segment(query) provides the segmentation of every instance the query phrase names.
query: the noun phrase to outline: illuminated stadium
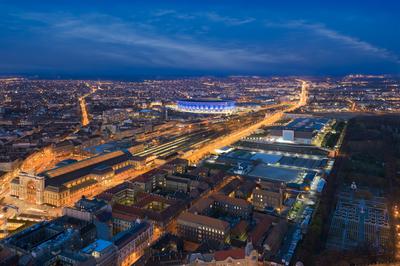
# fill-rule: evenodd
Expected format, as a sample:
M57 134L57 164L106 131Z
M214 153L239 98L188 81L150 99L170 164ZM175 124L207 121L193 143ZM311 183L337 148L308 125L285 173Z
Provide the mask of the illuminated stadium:
M229 114L234 112L236 108L235 102L231 100L213 99L183 99L178 101L177 106L177 110L183 112L199 113L212 114Z

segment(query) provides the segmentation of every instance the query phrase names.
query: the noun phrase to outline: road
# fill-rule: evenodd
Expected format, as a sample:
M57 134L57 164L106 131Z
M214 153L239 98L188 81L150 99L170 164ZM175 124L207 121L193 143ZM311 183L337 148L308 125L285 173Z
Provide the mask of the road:
M239 129L239 130L210 142L209 144L202 147L194 151L188 152L184 154L182 158L187 159L192 163L196 163L205 156L215 150L231 144L238 141L244 137L251 135L254 131L264 126L271 125L275 123L280 120L283 116L285 112L291 112L307 104L309 84L303 80L297 80L301 82L301 91L299 97L299 102L295 104L293 103L286 108L280 111L267 116L261 121L254 124L248 127Z
M260 127L273 124L282 118L285 112L291 112L307 104L308 90L308 83L300 79L301 85L300 99L297 104L293 103L282 106L279 106L283 109L270 114L260 121L237 130L224 136L219 137L213 140L206 138L201 142L202 146L199 148L191 152L187 152L182 158L187 159L191 162L196 162L201 159L206 155L214 150L231 144L251 134ZM30 204L11 197L7 196L4 203L13 203L19 207L20 211L24 212L29 209L36 208L46 212L47 215L52 216L59 216L61 208L53 208L45 206L38 206L34 204ZM96 188L91 191L90 196L95 196L108 188L119 184L129 179L131 179L152 169L146 169L139 171L132 171L116 176L114 180L105 186ZM184 143L189 141L183 136L164 146L161 145L149 151L163 154L177 147L174 146L180 146L181 142ZM86 106L85 98L95 92L98 88L93 88L91 92L79 98L82 111L82 126L89 124L89 118ZM8 189L3 188L1 195L7 193ZM16 214L10 212L7 216L13 216ZM203 143L209 140L209 143ZM44 156L47 158L50 156Z
M298 103L295 107L295 109L296 109L303 106L307 104L308 97L308 93L309 85L307 82L308 81L298 79L297 81L301 82L301 88L300 99Z
M82 119L81 120L82 126L87 126L89 123L89 119L86 105L86 101L84 96L83 96L79 98L79 102L81 110Z
M358 111L357 110L356 102L355 101L350 99L346 99L345 102L346 100L349 104L349 111L354 112Z
M82 126L86 126L89 124L90 120L89 121L89 116L87 108L86 100L85 98L91 95L97 91L97 88L93 86L91 92L88 93L78 98L79 102L81 111L82 118L81 120Z

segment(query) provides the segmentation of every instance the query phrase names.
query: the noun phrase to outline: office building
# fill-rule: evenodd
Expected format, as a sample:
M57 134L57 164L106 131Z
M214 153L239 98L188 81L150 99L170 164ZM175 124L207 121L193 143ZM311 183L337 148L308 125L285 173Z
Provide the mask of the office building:
M215 241L220 243L229 242L229 234L230 230L229 223L221 220L202 215L197 215L189 212L185 212L180 215L177 219L177 227L178 235L190 241L201 243L208 241Z

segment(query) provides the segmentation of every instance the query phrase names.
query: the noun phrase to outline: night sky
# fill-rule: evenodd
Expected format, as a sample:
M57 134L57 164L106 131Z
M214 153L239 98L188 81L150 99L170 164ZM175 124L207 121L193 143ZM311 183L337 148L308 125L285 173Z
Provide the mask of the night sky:
M73 1L0 1L0 74L20 74L46 76L85 77L101 77L108 78L147 76L227 75L340 75L356 73L400 74L400 1L230 1L93 1L89 0Z

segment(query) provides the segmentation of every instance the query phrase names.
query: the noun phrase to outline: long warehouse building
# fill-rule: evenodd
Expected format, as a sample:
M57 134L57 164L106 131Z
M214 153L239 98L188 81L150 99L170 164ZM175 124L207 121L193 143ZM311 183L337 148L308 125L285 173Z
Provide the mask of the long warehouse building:
M16 178L11 181L11 195L27 202L38 204L47 204L59 207L68 203L73 199L88 194L94 189L99 186L104 185L111 181L114 176L131 168L134 164L132 154L126 151L115 151L72 163L49 170L36 175L23 172Z

